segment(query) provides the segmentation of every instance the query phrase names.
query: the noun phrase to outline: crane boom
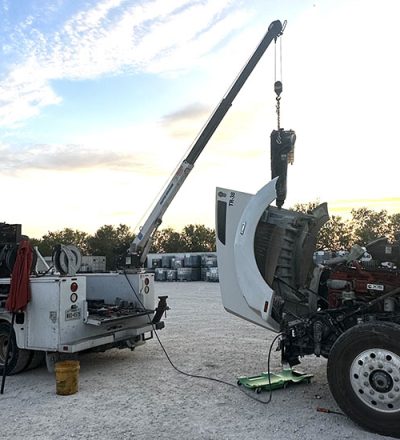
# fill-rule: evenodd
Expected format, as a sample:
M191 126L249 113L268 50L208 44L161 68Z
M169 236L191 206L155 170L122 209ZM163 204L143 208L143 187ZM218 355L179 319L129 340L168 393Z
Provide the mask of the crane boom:
M277 39L283 33L284 27L281 22L279 20L271 22L267 32L242 70L230 88L214 111L206 124L195 140L191 149L187 156L180 165L168 184L165 190L151 212L146 221L133 241L129 249L129 255L127 259L127 264L132 267L136 267L143 264L150 249L152 242L152 237L161 223L163 216L190 172L193 168L196 161L226 114L235 98L272 41Z

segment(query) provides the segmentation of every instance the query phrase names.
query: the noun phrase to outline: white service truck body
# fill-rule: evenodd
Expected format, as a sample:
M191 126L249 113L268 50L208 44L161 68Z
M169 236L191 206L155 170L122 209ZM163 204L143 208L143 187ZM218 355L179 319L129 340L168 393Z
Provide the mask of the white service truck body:
M113 347L133 349L152 336L154 328L163 328L163 322L152 323L156 306L156 301L154 289L154 273L118 273L78 274L74 276L49 275L30 278L31 298L25 310L16 314L14 326L15 340L18 350L40 351L48 355L48 366L50 370L53 363L63 354L71 354L89 350L101 351ZM4 308L10 284L10 278L0 278L0 324L11 323L11 313ZM29 367L29 361L25 367ZM1 351L5 351L5 346Z

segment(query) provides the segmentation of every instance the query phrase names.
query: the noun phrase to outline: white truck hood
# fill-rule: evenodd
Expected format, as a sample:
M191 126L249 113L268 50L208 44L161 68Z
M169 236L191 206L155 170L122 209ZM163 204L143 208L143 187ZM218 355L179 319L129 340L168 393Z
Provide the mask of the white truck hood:
M309 294L309 275L313 268L312 257L315 247L317 234L322 225L329 219L326 204L320 205L310 215L276 208L271 205L276 196L275 187L277 179L273 179L254 195L224 188L216 188L216 236L220 286L223 304L227 311L263 327L279 332L281 315L286 306L300 315L316 306Z

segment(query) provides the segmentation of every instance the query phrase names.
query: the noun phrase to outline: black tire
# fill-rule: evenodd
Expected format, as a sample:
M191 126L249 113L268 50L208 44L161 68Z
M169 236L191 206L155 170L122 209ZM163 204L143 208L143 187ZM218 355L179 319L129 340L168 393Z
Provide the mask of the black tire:
M384 435L400 438L400 325L392 323L377 322L358 325L350 329L340 336L333 346L328 358L327 373L328 381L331 392L338 405L353 421L368 430Z
M14 331L12 331L11 336L11 346L10 348L6 374L9 375L17 374L24 370L28 365L32 358L33 352L29 350L20 349L17 347L15 335ZM10 332L10 323L2 322L0 325L0 374L3 374Z
M31 358L26 368L28 370L34 369L39 367L45 364L45 352L36 350L35 349L32 353Z

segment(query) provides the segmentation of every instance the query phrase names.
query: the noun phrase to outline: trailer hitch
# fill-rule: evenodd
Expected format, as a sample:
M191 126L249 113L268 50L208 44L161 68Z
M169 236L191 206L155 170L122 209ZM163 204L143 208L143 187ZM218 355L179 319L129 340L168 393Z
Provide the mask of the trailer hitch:
M155 314L153 318L152 323L155 324L159 322L162 316L166 311L170 309L167 303L167 300L168 296L159 296L159 302L157 307L155 310L156 313Z

